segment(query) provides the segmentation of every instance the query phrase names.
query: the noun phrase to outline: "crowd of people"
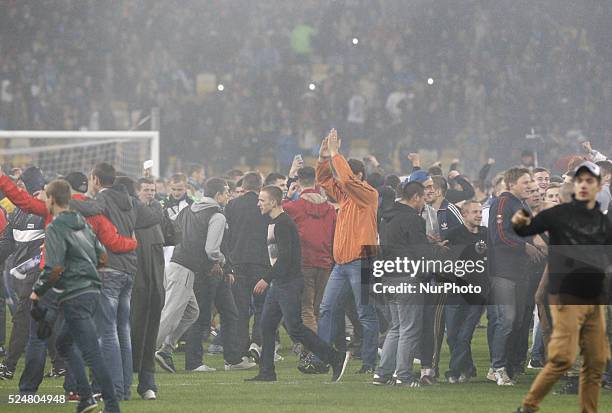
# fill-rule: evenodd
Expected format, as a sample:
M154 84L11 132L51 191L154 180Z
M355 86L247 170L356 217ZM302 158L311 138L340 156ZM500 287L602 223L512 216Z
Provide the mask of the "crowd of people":
M475 163L490 156L503 161L504 155L519 148L532 128L543 138L540 155L554 159L573 149L567 132L581 131L599 145L612 138L608 108L611 104L610 2L594 2L583 8L568 0L509 3L432 1L310 0L297 2L232 0L217 4L195 0L177 2L130 0L112 4L90 1L59 0L44 4L34 1L7 1L0 3L0 129L99 130L130 129L154 107L161 107L162 157L169 170L180 171L182 162L204 162L216 170L228 164L260 165L269 155L279 166L288 167L295 152L316 155L317 137L332 125L355 140L368 138L374 154L384 160L413 147L442 151L464 148L463 157Z
M157 399L155 364L170 374L177 371L173 356L181 341L187 372L215 372L204 360L203 339L215 332L209 351L223 354L225 371L260 369L250 381L276 381L280 324L292 339L298 368L303 374L332 374L332 381L342 380L350 357L362 359L358 374L371 375L373 385L414 388L442 381L452 384L467 383L478 374L470 349L475 330L486 310L490 364L485 377L499 386L513 386L527 368L542 369L518 412L534 412L560 375L568 376L561 392L580 394L581 411L596 412L600 387L612 388L612 364L603 375L610 351L605 328L607 288L604 277L612 255L612 222L606 214L611 205L612 162L586 142L583 153L569 160L561 177L534 163L533 153L524 152L520 165L489 177L493 161L482 166L477 180L462 174L457 160L445 174L440 163L426 167L416 152L409 155L412 166L403 177L382 173L382 166L343 156L338 132L333 128L321 143L316 164L312 167L296 156L287 175L229 170L224 176L207 178L203 164L195 164L163 181L146 171L137 179L121 175L107 162L46 182L43 172L35 166L0 174L2 229L0 260L4 269L0 345L5 345L7 303L11 309L13 326L0 370L1 380L16 378L19 358L26 354L18 385L21 395L35 394L43 379L47 352L53 364L50 376L63 376L67 399L79 402L77 412L91 411L102 398L107 412L118 412L121 401L130 399L134 372L138 380L137 393L145 400ZM453 260L457 262L487 260L482 270L465 266L452 270L423 268L411 276L396 274L383 278L384 294L373 287L373 260L396 261L403 257L412 260ZM439 362L445 335L450 354L448 369ZM412 283L438 294L405 293ZM449 282L460 289L439 293ZM84 366L92 368L94 382L90 383Z

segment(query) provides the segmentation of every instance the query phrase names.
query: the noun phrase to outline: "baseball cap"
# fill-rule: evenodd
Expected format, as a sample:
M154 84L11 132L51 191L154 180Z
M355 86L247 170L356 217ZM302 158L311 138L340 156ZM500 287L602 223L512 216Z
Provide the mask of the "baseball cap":
M423 170L419 170L412 172L401 184L402 188L404 188L408 183L413 182L418 182L422 183L429 179L430 177L429 173L427 171Z
M88 189L88 180L86 175L80 172L71 172L64 178L68 182L73 190L82 193L86 193Z
M25 186L27 191L32 195L39 191L43 190L46 183L42 172L40 168L36 167L29 167L24 170L20 177Z
M597 165L594 163L590 161L586 161L578 165L574 171L573 176L576 177L580 172L585 171L589 173L595 177L599 179L601 179L601 168Z

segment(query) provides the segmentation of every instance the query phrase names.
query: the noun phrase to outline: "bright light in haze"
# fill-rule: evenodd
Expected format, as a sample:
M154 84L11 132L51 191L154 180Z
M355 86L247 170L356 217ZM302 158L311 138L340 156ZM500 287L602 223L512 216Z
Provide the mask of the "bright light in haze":
M223 91L224 90L224 86L223 84L219 84L217 87L218 92L219 91Z
M353 45L357 45L359 43L359 39L355 37L355 38L352 39L352 43Z
M429 84L427 85L432 85L434 82L433 78L428 78L427 83Z
M316 89L316 85L314 83L310 83L308 87L310 89L308 90L314 91Z

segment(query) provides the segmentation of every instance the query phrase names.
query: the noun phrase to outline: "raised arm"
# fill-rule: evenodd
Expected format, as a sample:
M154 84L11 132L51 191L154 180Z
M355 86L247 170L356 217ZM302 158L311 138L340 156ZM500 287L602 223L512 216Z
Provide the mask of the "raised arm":
M48 214L49 214L44 201L35 198L26 191L21 189L7 176L0 171L0 189L11 202L25 212L40 216L46 218Z

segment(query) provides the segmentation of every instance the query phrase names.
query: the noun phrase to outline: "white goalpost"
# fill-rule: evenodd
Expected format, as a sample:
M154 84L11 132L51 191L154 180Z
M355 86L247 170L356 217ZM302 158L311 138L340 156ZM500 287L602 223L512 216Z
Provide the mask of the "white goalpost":
M160 144L158 131L27 131L23 130L15 131L0 130L0 164L21 167L32 165L38 166L46 173L65 175L71 172L78 171L87 174L97 162L106 162L112 164L118 172L135 178L141 176L143 172L143 163L147 160L153 160L152 173L155 177L160 175Z

